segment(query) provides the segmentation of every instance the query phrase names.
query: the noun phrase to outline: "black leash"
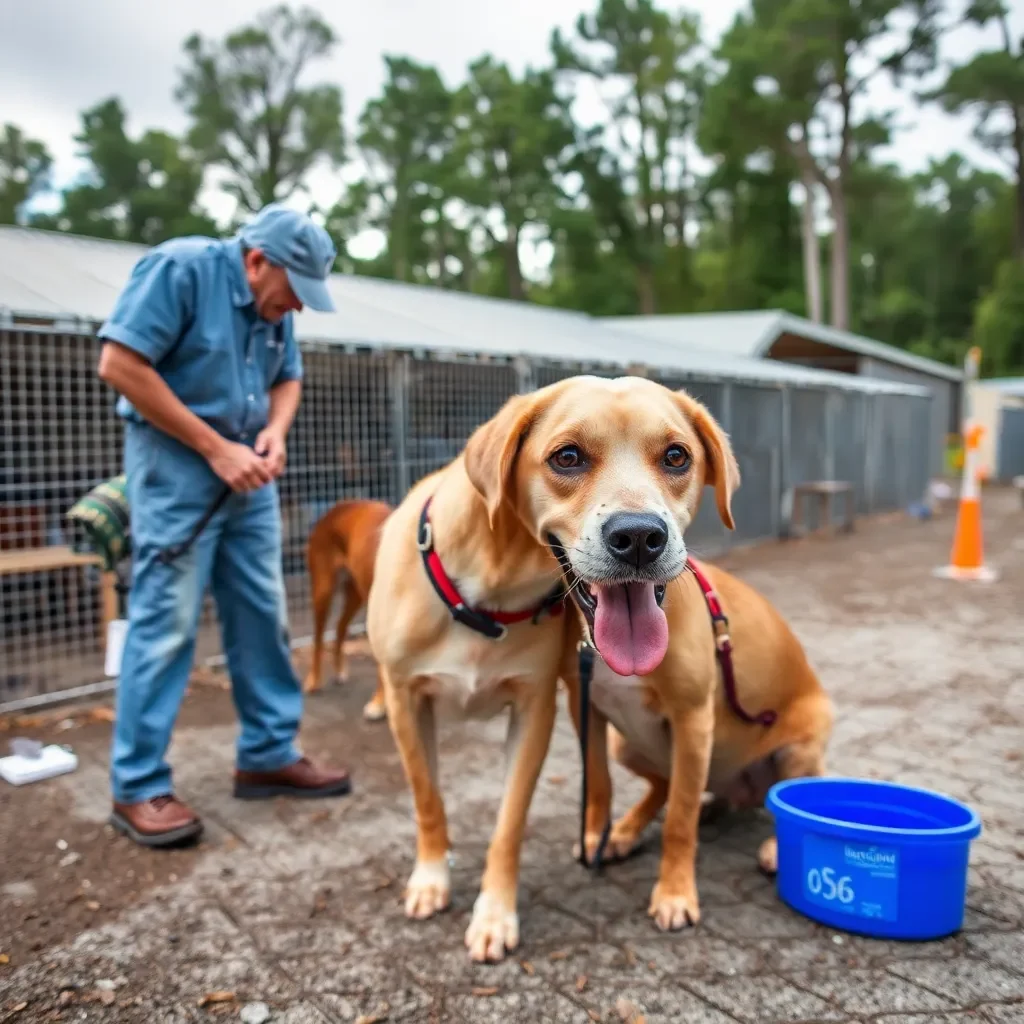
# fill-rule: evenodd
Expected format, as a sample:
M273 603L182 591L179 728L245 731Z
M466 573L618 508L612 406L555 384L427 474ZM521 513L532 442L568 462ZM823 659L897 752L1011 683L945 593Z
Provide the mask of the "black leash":
M586 852L586 816L589 778L588 767L590 693L595 661L597 653L593 638L594 618L596 603L591 595L581 585L572 583L575 575L564 548L554 534L548 534L547 541L550 549L559 563L564 579L564 585L571 591L574 602L582 613L587 629L586 636L578 644L579 715L579 740L582 763L580 841L579 862L585 867L597 871L603 866L603 856L611 830L611 815L606 823L592 860L588 862Z
M233 491L230 486L225 486L218 496L195 525L190 535L181 543L162 549L157 557L162 564L169 564L179 558L189 550L202 532L231 495ZM261 454L261 458L265 458L265 454Z
M603 864L603 856L611 830L611 815L606 823L592 861L588 862L586 851L586 813L588 798L588 763L590 690L593 674L596 651L589 640L582 640L578 645L579 705L580 722L579 739L582 762L582 777L579 862L585 867L599 872Z
M177 544L162 549L157 556L159 561L166 565L170 564L188 551L216 513L224 504L233 491L230 487L226 487L199 520L186 540Z

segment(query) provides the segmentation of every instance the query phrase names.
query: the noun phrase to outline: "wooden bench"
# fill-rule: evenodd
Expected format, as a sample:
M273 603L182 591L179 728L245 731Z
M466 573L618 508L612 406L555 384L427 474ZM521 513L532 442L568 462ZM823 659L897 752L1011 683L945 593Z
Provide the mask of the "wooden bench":
M845 512L842 530L846 532L852 532L854 528L855 508L855 492L851 482L837 480L807 481L793 486L792 510L789 525L790 536L798 536L808 532L804 525L804 499L817 499L819 518L818 528L822 529L830 527L833 521L832 512L833 501L841 496L845 497Z
M100 557L96 554L77 552L66 546L47 546L43 547L0 551L0 577L18 575L80 569L91 566L101 567L103 563ZM117 617L117 605L116 578L114 572L103 572L101 586L101 612L100 649L105 650L108 623ZM73 582L69 592L69 604L77 606L78 600L77 582L79 573L72 573Z

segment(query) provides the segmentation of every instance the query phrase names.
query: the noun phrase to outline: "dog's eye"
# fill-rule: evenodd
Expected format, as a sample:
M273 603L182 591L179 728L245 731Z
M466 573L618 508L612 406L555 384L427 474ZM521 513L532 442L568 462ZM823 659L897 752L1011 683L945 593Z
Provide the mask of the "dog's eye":
M680 445L671 445L666 451L663 460L666 467L675 471L684 471L690 467L691 459L689 452Z
M570 471L582 468L585 461L581 450L573 445L568 445L555 452L548 461L552 468L558 471Z

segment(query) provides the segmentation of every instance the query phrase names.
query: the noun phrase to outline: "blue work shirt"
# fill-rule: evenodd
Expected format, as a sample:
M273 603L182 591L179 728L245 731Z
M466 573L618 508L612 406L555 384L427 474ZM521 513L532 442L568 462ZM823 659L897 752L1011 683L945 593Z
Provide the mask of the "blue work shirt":
M151 249L138 261L108 320L100 327L100 337L119 342L147 359L183 404L227 439L252 443L269 418L269 390L284 381L302 378L303 369L290 312L276 326L258 315L244 269L240 241L197 237L174 238ZM137 410L122 395L117 404L118 413L128 421L144 422Z

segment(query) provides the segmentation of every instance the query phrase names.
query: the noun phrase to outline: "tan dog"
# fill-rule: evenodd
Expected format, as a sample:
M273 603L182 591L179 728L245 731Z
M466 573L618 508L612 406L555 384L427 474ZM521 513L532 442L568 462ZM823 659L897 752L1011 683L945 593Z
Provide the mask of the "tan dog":
M384 526L368 608L368 634L383 677L389 720L414 797L418 830L416 864L406 888L406 914L426 918L449 904L449 835L437 775L434 703L443 699L469 714L491 715L512 704L507 783L466 941L474 959L499 959L518 942L517 898L519 851L529 804L551 738L558 675L575 687L573 640L580 628L575 615L547 617L539 612L562 576L553 550L566 550L574 586L585 584L597 594L597 645L605 660L671 730L673 741L662 869L651 910L666 927L699 915L693 868L699 811L711 755L717 670L708 614L689 615L684 536L707 482L715 488L720 514L731 527L730 499L739 477L726 440L703 405L642 378L576 377L510 400L495 417L476 431L458 460L417 484ZM492 639L478 627L498 610L539 618L510 625L503 639ZM589 763L597 775L606 753L604 727L593 733ZM660 585L667 585L663 611L658 602ZM603 799L597 791L590 814Z
M382 674L389 722L414 799L417 827L416 862L405 891L405 914L422 920L444 909L450 902L449 837L444 806L438 787L435 706L440 703L468 717L493 717L511 705L506 752L506 783L479 893L465 939L474 961L498 961L520 941L517 901L520 850L527 812L547 751L555 717L557 684L569 615L563 613L559 566L549 551L526 530L517 507L505 499L516 457L516 440L562 388L516 398L471 437L462 455L442 470L418 482L384 525L368 607L368 637Z
M366 602L370 592L381 527L393 508L384 502L365 500L341 500L316 522L307 542L307 565L310 576L314 611L313 657L303 690L308 693L321 689L322 682L323 636L330 607L338 586L339 577L343 577L343 603L335 631L334 648L334 675L340 681L347 679L344 650L344 644L351 621ZM363 710L364 717L372 721L382 720L386 714L382 685L379 676L376 691Z
M559 534L571 566L568 574L599 655L591 689L585 846L588 863L593 857L611 812L608 754L649 783L648 793L612 826L605 856L620 858L631 852L645 827L666 807L661 868L648 910L660 928L673 930L697 923L700 914L695 875L697 832L705 790L721 805L746 808L762 805L769 787L780 779L823 774L834 710L796 637L773 606L750 586L721 569L685 558L684 531L694 517L704 485L713 487L721 520L732 530L731 499L740 477L728 439L705 407L681 392L671 399L686 419L685 428L676 423L661 466L653 462L658 432L654 410L633 410L634 422L617 435L590 433L572 457L585 463L580 480L587 477L585 505L575 527L569 522ZM730 700L716 655L716 630L694 568L709 583L727 618L735 696ZM583 632L569 638L563 669L575 727L580 730L577 642ZM764 871L777 870L777 844L774 836L763 842L758 859ZM662 605L656 598L660 586L667 588ZM748 720L768 714L771 724Z

